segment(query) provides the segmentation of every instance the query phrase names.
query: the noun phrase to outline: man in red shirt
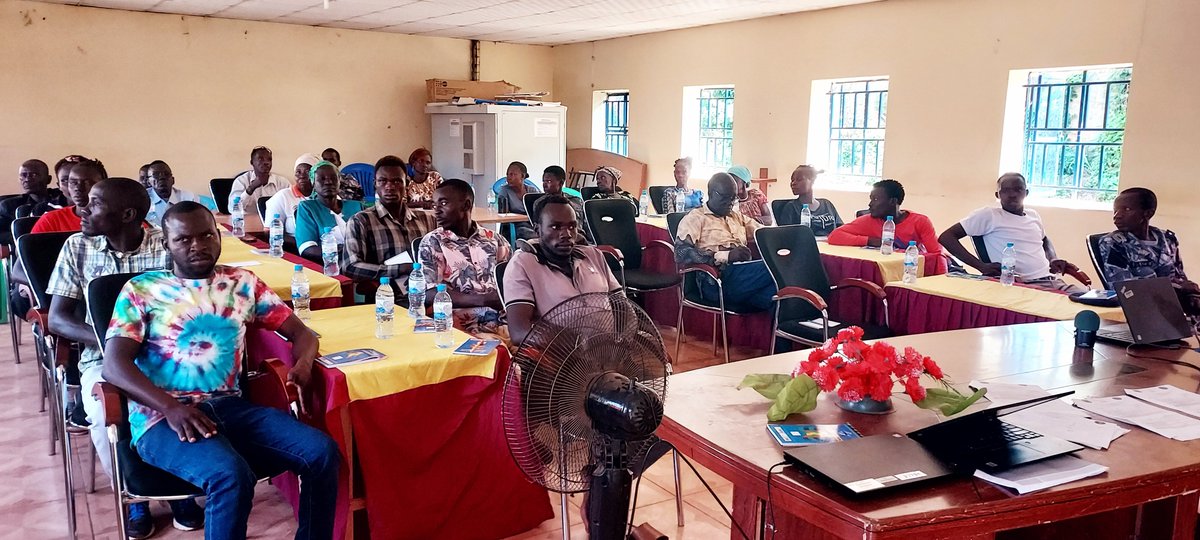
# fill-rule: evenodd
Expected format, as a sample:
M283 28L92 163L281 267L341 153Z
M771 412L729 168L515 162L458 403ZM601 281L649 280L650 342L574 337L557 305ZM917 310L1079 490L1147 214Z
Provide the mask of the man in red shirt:
M894 247L897 252L902 253L908 246L910 240L915 241L921 253L931 255L926 260L927 264L936 260L936 273L944 273L946 265L938 238L931 221L927 216L918 213L899 209L905 197L904 188L900 182L888 178L875 183L870 193L869 213L833 230L828 237L828 243L834 245L880 247L883 226L888 216L892 216L895 226ZM935 273L927 270L927 276Z
M32 233L65 232L81 231L79 209L86 205L91 187L100 181L107 178L107 174L102 163L97 160L83 158L72 167L66 181L62 185L72 205L43 214L35 224Z

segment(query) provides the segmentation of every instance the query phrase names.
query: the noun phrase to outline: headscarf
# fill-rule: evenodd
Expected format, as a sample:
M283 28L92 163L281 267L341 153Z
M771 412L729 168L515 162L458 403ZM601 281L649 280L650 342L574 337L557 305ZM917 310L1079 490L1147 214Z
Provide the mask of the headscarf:
M623 173L618 169L611 166L601 166L596 169L595 173L605 172L614 178L614 183L618 183Z
M310 180L313 184L313 189L308 198L315 200L318 198L318 191L316 187L316 183L315 176L318 169L327 165L333 167L337 171L338 171L337 167L332 162L325 160L320 160L310 169L309 176ZM339 177L339 183L340 181L340 175Z
M751 181L751 174L749 169L743 165L736 165L730 168L726 171L746 184L749 185Z
M297 167L302 164L307 164L311 167L315 167L321 160L320 156L310 153L306 153L299 156L295 162L293 170ZM311 174L311 168L310 171Z

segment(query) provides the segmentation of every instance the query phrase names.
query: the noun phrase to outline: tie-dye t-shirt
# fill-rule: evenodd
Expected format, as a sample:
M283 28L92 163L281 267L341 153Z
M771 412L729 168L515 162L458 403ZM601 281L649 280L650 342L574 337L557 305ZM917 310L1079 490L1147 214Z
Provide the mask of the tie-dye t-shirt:
M239 394L238 379L241 368L246 326L251 323L275 331L292 312L270 288L252 273L245 269L217 266L213 277L208 279L183 279L168 271L147 272L130 280L119 295L106 338L122 337L132 339L142 344L134 363L152 383L183 403L198 403L218 396ZM164 416L159 412L130 399L129 420L134 441Z

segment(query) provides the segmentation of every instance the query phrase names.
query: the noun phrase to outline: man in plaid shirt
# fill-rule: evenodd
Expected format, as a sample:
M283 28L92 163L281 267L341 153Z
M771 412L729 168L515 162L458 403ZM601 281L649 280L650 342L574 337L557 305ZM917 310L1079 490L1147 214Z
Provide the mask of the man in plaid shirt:
M390 277L397 294L397 302L407 304L407 279L412 270L412 263L384 264L387 260L401 253L411 250L412 240L420 238L436 227L431 213L426 210L407 208L405 204L407 178L404 161L394 156L387 156L376 162L376 205L354 216L348 224L345 244L346 256L343 262L343 274L355 280L375 282L382 277ZM417 258L417 253L409 253L414 262Z

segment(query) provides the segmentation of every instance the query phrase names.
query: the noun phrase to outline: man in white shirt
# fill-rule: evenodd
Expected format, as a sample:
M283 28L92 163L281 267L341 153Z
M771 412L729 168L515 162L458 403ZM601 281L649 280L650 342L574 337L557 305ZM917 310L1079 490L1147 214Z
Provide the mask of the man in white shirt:
M1023 175L1011 171L998 178L996 196L1000 202L1000 208L988 207L978 209L939 235L939 241L949 253L988 276L999 276L1001 272L1000 256L1008 243L1013 243L1015 254L1015 276L1018 282L1045 289L1069 292L1084 291L1083 287L1065 282L1060 276L1065 273L1071 275L1086 285L1090 285L1090 279L1075 265L1057 257L1038 213L1022 205L1029 192ZM966 236L981 236L987 249L986 255L991 262L985 263L964 247L959 240Z
M181 201L198 201L197 196L192 192L175 188L175 180L168 164L160 160L155 160L149 164L147 174L148 194L151 202L150 209L147 215L147 221L156 227L161 227L161 218L169 207Z
M265 216L279 215L284 225L285 234L295 236L295 216L296 208L301 201L309 197L314 189L309 173L312 167L319 162L320 158L309 152L300 156L295 163L294 173L295 183L288 189L281 190L270 197L266 204L265 211Z
M263 145L252 149L250 162L253 168L235 178L229 197L228 203L231 210L234 206L234 201L239 198L244 212L257 212L257 200L262 197L269 197L280 191L291 187L290 182L283 176L272 173L272 151Z

